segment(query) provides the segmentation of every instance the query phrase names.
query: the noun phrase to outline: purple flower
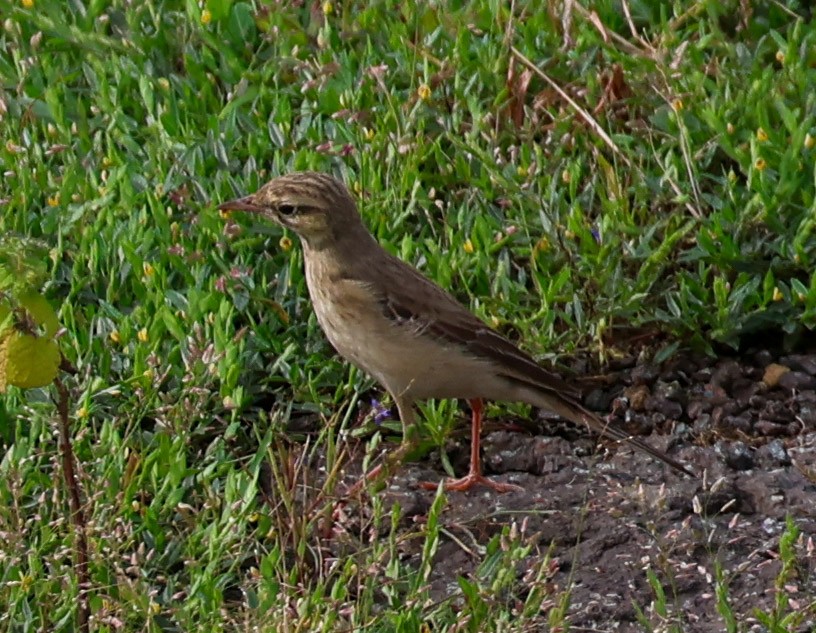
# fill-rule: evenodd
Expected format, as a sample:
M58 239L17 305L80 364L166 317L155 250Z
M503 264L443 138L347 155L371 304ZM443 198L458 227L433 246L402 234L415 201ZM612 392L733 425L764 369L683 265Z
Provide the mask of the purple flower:
M384 406L381 402L376 399L372 398L371 403L372 412L374 413L374 423L378 425L387 420L391 418L391 414L390 409Z
M595 226L593 226L590 230L593 237L598 244L602 243L601 242L601 237L599 229Z

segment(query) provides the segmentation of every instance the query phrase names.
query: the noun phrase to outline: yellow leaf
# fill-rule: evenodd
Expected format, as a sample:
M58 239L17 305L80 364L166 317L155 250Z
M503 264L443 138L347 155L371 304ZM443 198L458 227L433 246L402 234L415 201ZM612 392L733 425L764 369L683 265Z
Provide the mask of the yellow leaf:
M8 384L22 388L42 387L50 384L57 376L60 360L59 348L54 340L13 331L6 334L0 341L0 393L4 392Z
M56 313L44 296L37 292L28 292L18 297L19 305L25 309L31 316L37 325L42 327L47 337L53 337L59 329L59 322Z

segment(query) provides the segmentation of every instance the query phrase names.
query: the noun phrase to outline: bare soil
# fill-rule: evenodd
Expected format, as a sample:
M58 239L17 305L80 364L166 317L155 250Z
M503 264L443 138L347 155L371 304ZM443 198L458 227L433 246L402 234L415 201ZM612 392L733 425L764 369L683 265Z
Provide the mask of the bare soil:
M661 367L632 363L606 375L603 385L590 391L584 403L602 412L614 411L612 421L687 464L699 478L682 476L658 462L627 447L601 443L581 430L539 414L535 430L512 430L506 421L492 421L483 435L483 457L486 475L524 487L524 491L501 494L482 488L450 493L441 518L444 529L430 581L433 598L464 600L456 578L475 576L484 557L482 549L493 536L512 524L521 542L535 544L529 556L517 564L517 587L506 596L510 604L522 604L547 551L552 560L544 583L553 598L544 605L554 606L567 591L570 595L567 622L577 631L641 631L636 608L642 609L656 631L671 623L688 632L726 631L714 591L718 565L726 582L728 600L742 630L766 631L755 617L756 609L771 613L781 591L786 609L803 613L793 630L816 631L816 354L782 356L760 351L739 359L679 358ZM418 488L418 481L438 481L444 474L437 456L402 467L382 494L402 507L406 531L416 531L426 517L435 494ZM789 517L801 533L795 544L797 565L779 587L776 583L780 571L779 540ZM366 502L346 504L335 518L336 533L365 524ZM458 474L467 471L469 437L465 431L447 450ZM652 608L656 595L645 570L653 571L666 595L668 613L664 619ZM403 556L408 565L420 561L422 539L406 540ZM357 476L353 465L346 476L349 483ZM546 630L546 612L541 615L541 630Z

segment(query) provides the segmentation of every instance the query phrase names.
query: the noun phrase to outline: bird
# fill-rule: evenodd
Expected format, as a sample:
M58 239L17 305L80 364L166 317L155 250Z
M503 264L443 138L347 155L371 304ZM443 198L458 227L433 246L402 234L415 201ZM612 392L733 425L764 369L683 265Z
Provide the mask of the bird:
M480 440L484 401L521 402L548 410L578 425L584 425L605 438L625 442L689 476L693 473L665 453L611 425L581 405L578 391L475 315L455 297L407 263L385 250L367 229L350 192L342 181L324 172L304 171L276 176L252 194L218 205L221 212L248 212L293 231L301 241L308 293L319 324L336 352L379 382L394 400L403 428L402 443L385 466L395 468L416 442L414 404L425 399L466 399L471 409L471 453L468 473L461 478L442 481L445 491L466 491L480 484L500 493L519 489L516 485L493 481L482 474Z

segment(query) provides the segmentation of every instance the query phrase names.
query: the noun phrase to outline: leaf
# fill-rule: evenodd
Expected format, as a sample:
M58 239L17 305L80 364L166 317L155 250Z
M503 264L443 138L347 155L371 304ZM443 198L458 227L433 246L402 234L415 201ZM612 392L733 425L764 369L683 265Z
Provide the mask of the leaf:
M13 331L6 335L0 342L0 393L4 393L7 385L23 388L43 387L51 383L57 376L60 360L59 348L54 340Z
M35 291L31 291L23 294L18 297L18 303L22 307L30 314L36 324L44 329L46 337L50 338L54 337L60 326L58 318L53 308L43 295Z
M2 336L4 330L8 327L13 324L12 313L11 307L4 303L0 303L0 336Z

